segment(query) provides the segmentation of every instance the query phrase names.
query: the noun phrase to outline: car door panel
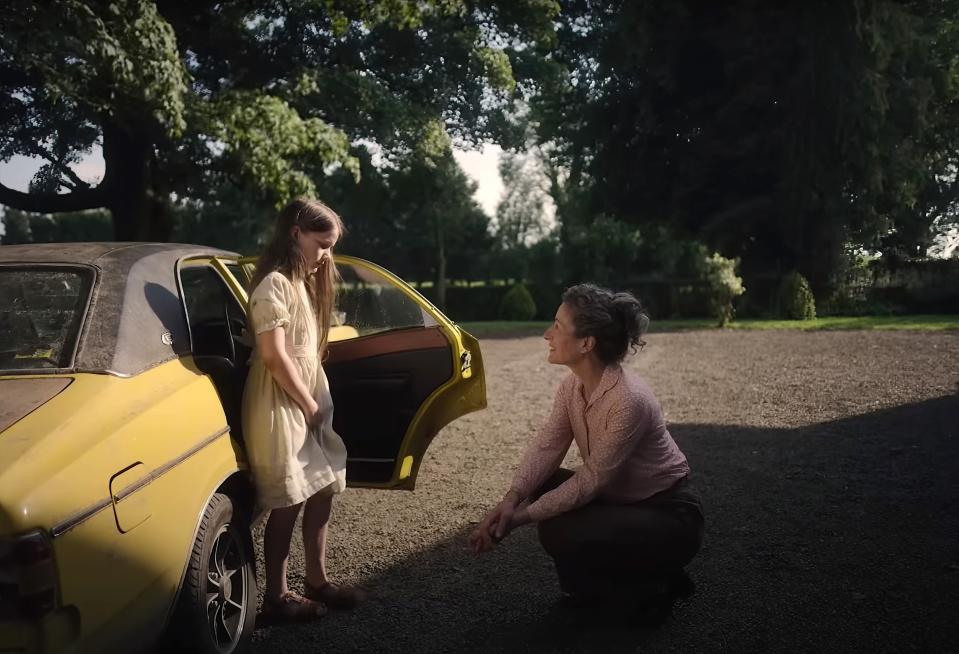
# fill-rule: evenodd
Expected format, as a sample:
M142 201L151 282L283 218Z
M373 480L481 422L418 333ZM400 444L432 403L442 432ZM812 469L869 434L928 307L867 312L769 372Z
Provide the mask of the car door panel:
M248 363L251 347L246 329L245 292L220 259L199 258L181 262L179 273L189 329L193 360L198 369L209 376L216 389L233 436L242 442L241 408L243 388L248 370ZM244 294L244 300L238 297L239 292Z
M331 343L328 349L328 354L323 363L324 367L334 364L402 352L440 349L449 351L450 343L438 326L427 328L413 328L384 332L362 337Z
M436 327L426 330L407 330L370 336L360 339L331 344L329 361L323 365L329 378L334 407L334 428L347 445L348 453L347 477L352 484L384 484L391 480L403 441L417 413L431 395L454 376L449 344Z
M334 258L342 276L326 358L323 365L329 379L334 408L334 428L348 446L347 478L350 486L412 489L424 453L437 431L457 417L486 407L485 381L478 342L449 321L437 308L397 277L370 262L339 255ZM255 258L242 258L236 261L222 260L215 266L222 276L237 274L228 284L245 307L248 301L248 284Z

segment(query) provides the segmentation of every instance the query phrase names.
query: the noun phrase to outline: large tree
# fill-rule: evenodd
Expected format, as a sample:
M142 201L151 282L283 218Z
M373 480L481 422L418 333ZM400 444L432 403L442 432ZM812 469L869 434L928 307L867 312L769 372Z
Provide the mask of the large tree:
M373 260L412 281L433 283L433 296L440 306L444 306L447 279L479 279L492 239L489 230L490 220L474 199L476 184L469 179L456 162L448 143L436 154L428 155L422 150L416 150L401 158L375 166L369 149L362 146L355 148L354 153L360 162L361 175L358 183L346 171L340 171L324 180L321 192L344 217L348 233L338 247L341 252Z
M546 198L542 187L544 176L538 168L538 161L535 157L524 156L509 152L505 152L500 155L499 172L504 188L496 212L496 233L498 244L505 250L521 248L539 240L547 234L546 217Z
M0 162L19 154L46 160L25 194L0 185L0 203L26 211L55 212L105 207L112 211L117 239L167 239L173 229L171 198L203 200L225 181L239 184L273 204L316 189L316 182L338 166L358 173L358 161L350 154L350 143L365 139L379 144L387 157L446 147L448 134L459 141L510 140L515 129L508 117L515 99L529 93L543 51L553 39L554 0L441 0L369 2L334 0L198 2L127 0L88 2L64 0L42 3L13 0L0 15ZM107 166L99 184L85 183L71 167L99 142Z
M397 266L416 280L433 280L435 289L434 297L440 307L445 307L447 279L475 279L480 276L482 259L490 249L489 219L473 198L477 186L462 171L449 150L445 155L429 160L414 158L389 173L390 195L390 219L396 222L401 232L395 244L403 249L395 253L404 261Z
M729 256L741 256L746 276L781 273L797 268L808 276L819 294L826 292L845 245L850 242L896 255L923 252L934 220L959 198L955 173L959 158L957 5L953 0L933 3L880 0L815 1L776 3L746 0L718 3L694 0L635 3L624 0L564 0L553 74L534 108L540 138L549 147L558 217L568 226L606 214L641 225L666 224L679 236L699 238Z

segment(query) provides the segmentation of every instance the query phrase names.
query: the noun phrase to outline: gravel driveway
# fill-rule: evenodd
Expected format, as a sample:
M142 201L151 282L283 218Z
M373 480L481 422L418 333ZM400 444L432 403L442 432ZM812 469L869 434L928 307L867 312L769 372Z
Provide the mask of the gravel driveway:
M336 579L369 587L374 596L354 613L335 613L314 624L261 628L255 634L254 649L260 652L632 651L653 652L959 652L959 332L702 332L650 334L646 350L627 363L644 374L663 402L672 433L688 457L707 512L706 542L690 568L698 593L678 605L670 622L656 630L643 630L621 622L559 617L551 607L559 594L550 559L538 548L533 528L519 529L492 553L477 559L464 548L467 531L503 493L525 441L543 419L565 369L547 364L542 338L524 338L483 341L490 408L454 422L436 438L422 467L415 493L349 490L336 503L329 561ZM302 579L302 551L297 543L290 575L295 589Z

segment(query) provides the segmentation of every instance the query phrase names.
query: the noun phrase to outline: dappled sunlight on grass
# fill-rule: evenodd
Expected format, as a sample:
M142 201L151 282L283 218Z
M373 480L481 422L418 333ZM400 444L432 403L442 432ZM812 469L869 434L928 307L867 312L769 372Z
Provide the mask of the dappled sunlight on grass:
M805 321L787 320L743 319L733 321L726 329L774 330L959 330L959 314L952 315L870 316L828 316ZM541 334L550 324L545 321L482 321L460 323L461 327L478 338L512 337ZM652 319L649 331L677 331L707 329L717 329L715 320L708 319L658 320Z
M829 316L806 321L778 320L736 320L731 326L732 328L749 329L782 329L827 330L835 329L928 330L959 329L959 315L914 315L910 316Z
M550 323L545 321L478 321L476 322L466 322L458 323L458 325L477 338L502 337L510 337L541 334L549 327Z

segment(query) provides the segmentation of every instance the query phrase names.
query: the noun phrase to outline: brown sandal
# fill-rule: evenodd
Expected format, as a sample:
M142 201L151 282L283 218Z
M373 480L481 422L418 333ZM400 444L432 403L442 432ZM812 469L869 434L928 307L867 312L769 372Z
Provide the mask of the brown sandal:
M321 602L288 591L276 600L264 599L261 613L266 620L273 621L306 621L319 618L327 614L327 607Z
M347 586L341 586L330 582L318 587L314 586L304 581L304 596L308 599L323 603L332 609L346 610L354 608L360 603L366 599L366 593L357 587Z

